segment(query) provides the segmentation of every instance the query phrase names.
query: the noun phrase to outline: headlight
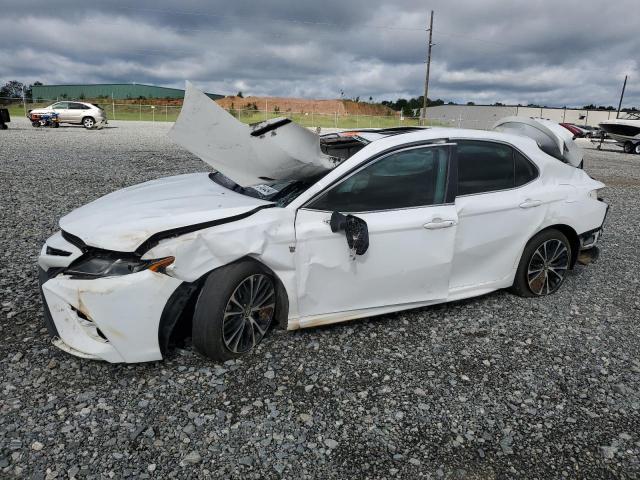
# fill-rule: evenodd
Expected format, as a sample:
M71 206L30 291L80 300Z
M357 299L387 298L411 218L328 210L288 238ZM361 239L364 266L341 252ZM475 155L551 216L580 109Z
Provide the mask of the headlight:
M160 272L174 261L175 257L167 257L159 259L147 260L142 260L135 258L119 258L114 256L104 255L78 259L80 260L76 263L71 265L65 272L68 275L77 277L92 278L126 275L148 269L155 272Z

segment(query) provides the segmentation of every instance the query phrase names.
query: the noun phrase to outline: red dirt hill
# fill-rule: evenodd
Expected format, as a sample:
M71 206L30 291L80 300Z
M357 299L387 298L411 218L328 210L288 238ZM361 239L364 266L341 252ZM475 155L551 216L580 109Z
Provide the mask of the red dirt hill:
M357 115L393 116L400 114L390 108L379 104L373 104L362 102L357 102L350 100L313 100L297 98L269 97L259 97L251 96L242 98L235 96L229 96L215 101L225 109L233 109L237 110L254 109L262 111L267 110L272 112L277 108L279 112L312 113L350 115Z

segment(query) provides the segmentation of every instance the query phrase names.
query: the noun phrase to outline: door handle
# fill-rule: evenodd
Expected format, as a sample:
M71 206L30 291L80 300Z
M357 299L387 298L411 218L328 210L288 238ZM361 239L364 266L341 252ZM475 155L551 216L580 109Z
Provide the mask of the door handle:
M444 220L437 218L430 222L423 225L424 229L433 230L447 228L451 227L457 224L455 220Z
M543 201L537 200L526 199L524 202L519 205L519 207L524 209L529 208L531 208L539 206L543 203L541 202Z

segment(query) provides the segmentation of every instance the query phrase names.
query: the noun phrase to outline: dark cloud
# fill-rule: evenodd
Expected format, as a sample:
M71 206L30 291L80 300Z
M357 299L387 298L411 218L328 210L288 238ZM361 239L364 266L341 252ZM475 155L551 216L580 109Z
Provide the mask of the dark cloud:
M419 95L423 89L428 9L436 10L431 96L456 101L531 103L553 105L616 104L624 74L631 75L625 105L640 106L640 71L637 0L619 0L596 6L580 0L551 1L434 0L427 7L422 0L388 2L365 0L306 2L286 0L221 2L146 0L135 2L78 2L74 0L43 2L24 0L0 16L0 83L15 78L29 83L38 80L48 83L135 82L181 87L187 78L208 91L230 94L240 90L249 94L336 98L342 90L349 97L384 99Z

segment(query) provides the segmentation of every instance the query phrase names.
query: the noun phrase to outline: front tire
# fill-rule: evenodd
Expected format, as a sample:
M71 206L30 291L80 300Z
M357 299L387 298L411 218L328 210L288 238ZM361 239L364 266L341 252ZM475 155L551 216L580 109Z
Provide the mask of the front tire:
M570 242L562 232L554 229L550 229L539 233L531 239L525 248L518 267L512 290L516 294L523 297L536 297L549 295L555 293L560 287L564 281L571 264L572 254Z
M82 121L82 125L87 129L92 129L95 125L95 121L93 117L84 117Z
M623 147L624 153L625 153L629 154L633 152L634 148L634 147L631 141L626 141L628 142L625 142Z
M275 279L259 263L249 260L245 260L218 269L209 274L200 292L195 309L192 330L192 339L194 347L202 354L214 360L223 361L235 358L250 352L263 339L275 316L277 299Z
M636 154L640 154L640 143L637 143L634 148L635 155Z

